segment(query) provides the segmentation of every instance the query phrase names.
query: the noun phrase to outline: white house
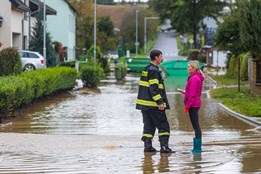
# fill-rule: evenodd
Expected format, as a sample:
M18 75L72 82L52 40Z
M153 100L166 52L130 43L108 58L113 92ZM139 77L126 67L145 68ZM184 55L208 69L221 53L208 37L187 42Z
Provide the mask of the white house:
M46 0L46 4L51 7L55 9L57 11L57 15L55 16L48 16L47 19L47 26L48 30L51 34L53 41L57 41L61 43L62 43L65 53L66 58L65 56L65 61L75 60L76 50L75 52L76 44L76 17L77 13L74 7L66 0Z

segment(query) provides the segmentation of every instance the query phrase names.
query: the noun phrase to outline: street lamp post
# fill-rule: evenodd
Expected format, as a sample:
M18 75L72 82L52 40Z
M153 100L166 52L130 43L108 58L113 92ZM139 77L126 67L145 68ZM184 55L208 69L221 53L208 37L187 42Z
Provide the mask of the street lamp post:
M147 20L150 19L161 19L158 17L145 17L144 20L144 53L145 55L147 51L146 50L146 41L147 43L146 30Z
M93 51L94 55L94 62L96 65L96 0L94 0L94 53Z
M136 58L138 54L138 44L139 46L138 37L138 14L139 10L136 10L136 43L135 41L136 49Z
M44 1L43 16L43 31L44 29L43 34L43 51L44 63L44 67L46 67L46 4L45 0Z

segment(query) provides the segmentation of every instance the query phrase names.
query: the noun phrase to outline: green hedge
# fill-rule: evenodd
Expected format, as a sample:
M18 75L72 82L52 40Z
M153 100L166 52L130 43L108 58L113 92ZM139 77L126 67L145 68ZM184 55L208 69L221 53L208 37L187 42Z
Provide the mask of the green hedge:
M10 48L6 48L0 51L0 76L12 75L19 74L21 73L22 69L22 64L19 53L18 52L16 49L9 47Z
M62 67L56 67L52 68L42 69L36 71L24 72L16 76L8 76L0 78L0 119L6 118L12 116L15 109L18 109L27 104L32 102L33 100L41 97L47 95L54 93L60 90L70 89L74 87L76 82L77 74L76 70L74 68Z
M238 57L240 60L240 72L241 80L247 80L248 78L248 65L249 53L245 53L238 56L239 57L232 56L229 60L229 65L228 69L227 74L228 77L237 79L238 67Z
M99 66L98 65L96 66L88 64L83 64L80 68L80 77L83 82L84 82L85 86L89 87L90 88L97 87L97 85L100 81L103 75L103 68L102 68Z

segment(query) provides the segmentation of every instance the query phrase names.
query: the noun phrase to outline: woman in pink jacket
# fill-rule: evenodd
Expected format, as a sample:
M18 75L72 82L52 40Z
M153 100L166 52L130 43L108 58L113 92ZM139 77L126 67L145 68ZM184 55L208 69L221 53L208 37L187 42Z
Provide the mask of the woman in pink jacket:
M199 66L198 61L192 61L188 63L188 68L187 68L189 75L185 88L185 91L183 90L179 91L184 94L184 102L185 108L184 112L189 115L193 128L195 132L195 137L193 140L194 147L192 151L193 153L200 152L201 152L201 148L202 140L201 141L202 134L201 129L199 123L199 119L198 112L201 106L201 102L200 98L204 79L204 76Z

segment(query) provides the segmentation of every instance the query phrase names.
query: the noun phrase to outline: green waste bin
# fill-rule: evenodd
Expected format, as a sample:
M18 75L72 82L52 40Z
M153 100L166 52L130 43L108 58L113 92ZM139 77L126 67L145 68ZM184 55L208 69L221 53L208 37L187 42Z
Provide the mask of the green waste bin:
M121 74L121 68L117 67L115 67L115 78L118 80L122 79L122 74L121 76L122 72Z

